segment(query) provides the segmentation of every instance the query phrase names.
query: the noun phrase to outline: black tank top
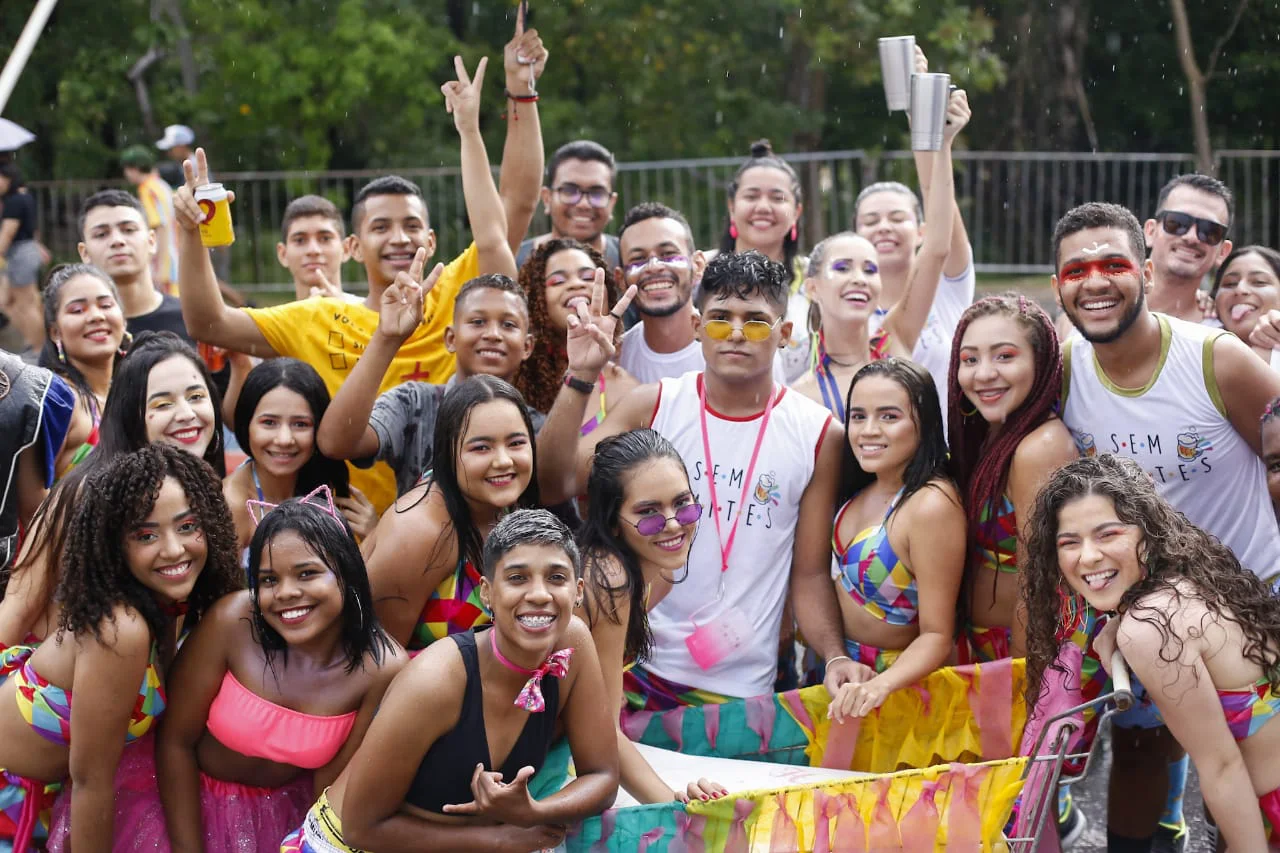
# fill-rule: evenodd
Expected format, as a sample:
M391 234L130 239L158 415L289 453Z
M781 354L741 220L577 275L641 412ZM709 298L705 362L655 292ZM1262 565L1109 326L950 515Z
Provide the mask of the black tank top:
M479 670L475 631L468 631L449 636L457 645L465 666L467 681L460 714L456 726L434 742L423 759L405 797L407 804L435 813L442 813L445 804L464 804L475 800L470 786L474 768L480 763L486 771L493 771L483 715L482 685ZM544 712L531 713L505 762L498 770L509 783L523 766L541 768L555 735L558 706L559 680L548 674L541 681L545 705Z

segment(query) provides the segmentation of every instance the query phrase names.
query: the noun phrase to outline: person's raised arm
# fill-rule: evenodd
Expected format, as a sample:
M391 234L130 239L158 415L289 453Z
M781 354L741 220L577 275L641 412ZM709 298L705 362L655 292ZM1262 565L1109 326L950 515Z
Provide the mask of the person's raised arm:
M420 765L433 744L457 724L467 678L461 655L454 642L442 641L431 646L408 665L388 691L359 748L349 762L341 815L344 841L352 848L390 853L410 853L439 849L485 853L516 853L556 846L564 835L543 827L528 829L509 825L487 826L444 823L402 813L400 808Z
M189 853L203 853L204 843L201 808L200 777L196 748L207 727L210 709L219 692L228 668L227 652L242 620L248 622L253 615L248 592L238 592L219 600L186 639L166 678L169 701L156 743L156 774L168 834L174 849Z
M950 248L942 272L949 278L957 278L965 272L972 260L967 230L957 202L953 202L953 217L951 221ZM932 152L917 151L913 154L922 196L926 204L931 186L934 165ZM928 73L928 61L918 44L915 49L915 73Z
M1173 601L1163 602L1166 614L1142 616L1139 605L1121 620L1116 641L1134 675L1146 686L1171 734L1190 756L1200 780L1203 799L1231 851L1266 851L1268 847L1258 799L1238 744L1232 737L1214 684L1203 660L1203 639L1194 640L1188 630L1199 632L1208 615L1201 606L1193 621L1171 612ZM1180 634L1184 649L1176 661L1166 662L1169 634L1161 624L1167 619L1174 622L1174 632Z
M1255 355L1246 344L1233 335L1222 333L1212 342L1212 358L1214 375L1227 416L1234 428L1258 456L1262 457L1260 422L1262 414L1268 403L1280 395L1280 375Z
M795 608L797 622L807 644L827 662L825 684L833 697L839 685L856 677L857 671L845 654L842 621L830 574L831 556L830 546L845 437L844 427L830 418L818 448L813 475L801 497L795 534L790 579L792 601L804 604Z
M544 166L544 148L540 125L535 81L540 78L545 68L548 53L535 29L525 30L524 14L525 3L518 6L515 36L504 48L504 68L506 80L506 138L499 180L499 189L506 214L508 245L513 253L517 252L536 211Z
M174 219L178 227L179 293L184 323L189 334L196 340L263 358L276 357L277 353L248 314L225 304L208 252L201 241L198 227L204 215L194 198L195 189L209 181L207 161L203 148L196 150L196 166L186 159L183 164L186 183L174 193ZM229 202L234 200L234 193L229 193Z
M72 688L77 704L71 716L69 775L71 782L71 848L78 853L110 853L113 847L115 808L114 779L125 743L128 726L148 664L152 642L150 629L142 615L121 605L115 609L114 619L102 625L102 640L91 634L76 636L77 649Z
M367 459L379 455L380 439L369 421L381 384L399 349L418 327L423 320L425 295L434 287L444 268L438 263L424 282L422 277L427 255L425 248L419 248L408 271L401 271L382 294L379 306L379 321L367 347L333 398L317 431L317 442L322 453L331 459Z
M955 203L955 191L951 152L954 139L969 121L970 113L966 93L960 89L950 92L942 148L929 156L933 160L932 183L926 198L926 225L924 242L912 263L906 289L902 297L890 310L883 324L894 338L909 351L913 349L928 319L944 266L951 252L952 221L960 218Z
M473 79L466 70L462 59L459 55L454 61L458 80L446 82L441 88L445 98L446 108L452 114L461 142L461 174L467 212L478 257L479 274L499 273L514 279L517 275L514 257L507 238L506 215L502 200L494 183L485 146L479 125L479 113L483 83L488 62L487 57L480 59Z
M603 270L596 268L590 305L576 304L576 313L569 316L566 346L568 361L567 376L538 435L538 480L541 497L545 504L554 505L582 493L595 446L604 438L646 426L657 400L658 385L639 386L608 412L605 419L583 442L579 441L587 402L601 371L616 351L612 335L635 295L636 287L631 285L611 310L607 310Z

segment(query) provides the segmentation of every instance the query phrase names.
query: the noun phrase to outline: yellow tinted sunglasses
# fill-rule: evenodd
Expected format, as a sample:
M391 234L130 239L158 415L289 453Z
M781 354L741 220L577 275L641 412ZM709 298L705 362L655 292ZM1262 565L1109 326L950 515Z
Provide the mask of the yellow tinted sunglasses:
M708 337L714 340L727 340L735 330L740 331L746 340L752 342L759 342L767 340L775 328L783 321L781 317L772 324L758 320L748 321L738 326L727 320L719 319L704 321L702 327Z

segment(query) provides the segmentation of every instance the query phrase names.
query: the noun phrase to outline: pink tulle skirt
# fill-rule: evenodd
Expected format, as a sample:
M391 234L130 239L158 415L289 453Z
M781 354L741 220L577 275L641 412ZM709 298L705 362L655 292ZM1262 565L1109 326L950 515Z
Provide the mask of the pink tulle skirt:
M297 779L278 789L260 788L217 780L201 773L201 806L206 853L257 853L261 851L278 851L282 839L299 825L314 800L312 774L303 772ZM116 796L113 853L168 853L171 849L156 780L153 735L149 734L124 749L115 779ZM48 850L52 853L70 853L71 793L69 784L55 803Z

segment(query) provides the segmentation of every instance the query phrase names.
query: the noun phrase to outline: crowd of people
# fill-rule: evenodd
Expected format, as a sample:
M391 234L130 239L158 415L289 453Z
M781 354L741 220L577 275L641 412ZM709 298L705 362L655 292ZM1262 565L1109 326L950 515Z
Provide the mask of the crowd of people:
M727 188L723 241L700 249L680 211L645 200L614 221L614 158L598 143L574 141L545 158L535 85L548 57L536 31L519 29L504 54L507 138L497 183L479 127L487 60L441 87L459 137L470 245L439 264L428 201L415 183L389 174L362 187L346 220L330 200L304 195L285 209L278 257L293 277L296 300L263 309L228 304L199 229L213 151L183 152L184 184L167 200L146 150L125 152L139 194L99 191L79 211L80 263L57 267L37 291L25 220L0 228L10 285L40 316L40 367L0 352L0 461L9 468L0 520L5 568L0 609L0 850L542 851L562 843L568 827L613 805L619 785L641 803L716 799L731 793L715 779L665 780L624 733L620 717L824 685L835 722L864 716L940 667L1026 657L1029 707L1062 682L1096 693L1117 648L1133 672L1141 701L1116 720L1108 849L1177 851L1187 844L1182 789L1194 760L1207 810L1230 851L1261 851L1280 843L1280 691L1280 253L1263 246L1232 247L1233 194L1208 175L1173 178L1147 219L1101 200L1066 211L1053 229L1052 284L1061 322L1023 293L975 298L974 258L955 194L950 148L971 116L964 90L951 92L941 150L915 153L919 189L879 182L861 191L852 223L802 252L802 186L791 164L758 142ZM575 774L563 789L535 800L528 785L557 739L568 740ZM1079 837L1084 821L1064 787L1057 824L1064 846ZM342 291L346 260L364 270L366 298ZM538 204L550 215L551 233L525 239ZM1065 672L1063 645L1076 643L1085 663Z

